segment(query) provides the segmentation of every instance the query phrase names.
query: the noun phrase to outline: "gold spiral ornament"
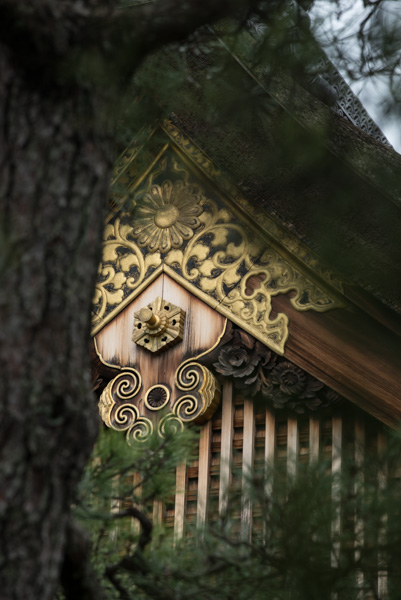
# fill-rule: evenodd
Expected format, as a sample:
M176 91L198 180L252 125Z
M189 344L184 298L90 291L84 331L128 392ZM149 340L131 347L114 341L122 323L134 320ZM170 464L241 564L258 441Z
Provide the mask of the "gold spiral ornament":
M187 393L177 398L172 411L181 419L186 422L195 422L201 424L211 418L215 411L220 401L220 387L217 381L211 372L204 366L196 362L188 362L180 365L175 376L175 382L178 389Z
M153 433L153 425L151 421L145 417L139 417L130 427L127 432L126 438L129 444L131 444L134 442L142 442L146 441L149 436Z
M116 396L117 399L126 400L133 398L138 392L140 388L141 384L141 378L138 372L133 370L132 372L123 372L113 379L114 385L112 386L111 393Z
M202 402L201 398L197 398L191 395L185 395L178 399L174 406L174 413L181 419L185 422L194 420L202 408Z
M200 380L200 376L203 375L205 370L207 371L207 369L198 363L193 362L181 364L176 374L175 380L177 387L181 390L194 390L199 384Z
M160 437L164 438L169 435L173 435L184 429L184 425L181 419L173 413L169 413L162 418L159 423L158 428L158 432Z
M103 391L99 400L99 413L105 424L109 427L120 430L124 430L130 427L139 417L138 410L134 404L130 403L127 404L127 400L132 400L138 393L142 384L139 372L134 369L130 369L118 374L113 380L111 380Z
M129 427L133 424L140 418L139 413L137 407L131 404L123 404L118 407L115 411L113 415L113 428L123 430L130 428Z

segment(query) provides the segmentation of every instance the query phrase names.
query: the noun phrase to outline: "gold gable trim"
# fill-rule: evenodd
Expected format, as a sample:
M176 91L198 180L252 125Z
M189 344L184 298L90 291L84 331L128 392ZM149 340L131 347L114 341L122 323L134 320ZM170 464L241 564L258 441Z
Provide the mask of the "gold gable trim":
M135 167L139 151L126 151L118 168L115 182L119 188L127 190L121 202L122 208L111 213L105 231L102 261L94 299L93 335L110 321L163 271L195 295L278 353L283 354L288 332L288 317L282 313L271 319L271 297L295 291L290 303L298 310L324 311L344 305L340 296L341 282L337 276L323 267L308 249L270 218L246 201L230 183L199 150L169 122L165 122L160 136L160 130L149 136L148 143L154 145L151 162L139 175Z

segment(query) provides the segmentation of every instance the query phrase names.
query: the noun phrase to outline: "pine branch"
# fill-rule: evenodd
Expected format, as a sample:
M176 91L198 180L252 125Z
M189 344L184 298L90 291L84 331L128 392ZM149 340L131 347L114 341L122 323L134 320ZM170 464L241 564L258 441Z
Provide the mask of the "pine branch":
M118 573L122 571L127 571L132 573L139 572L143 574L147 572L146 565L143 556L144 550L151 540L153 525L152 521L142 512L133 505L127 509L119 513L113 514L113 518L116 519L131 517L139 521L141 531L137 545L133 554L124 556L119 562L106 568L105 573L106 576L118 592L120 596L121 600L131 600L131 596L119 580Z

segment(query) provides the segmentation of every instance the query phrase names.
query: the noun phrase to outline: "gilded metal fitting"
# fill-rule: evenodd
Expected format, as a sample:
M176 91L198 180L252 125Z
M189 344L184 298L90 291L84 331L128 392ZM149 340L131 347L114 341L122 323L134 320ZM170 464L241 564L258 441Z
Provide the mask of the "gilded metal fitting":
M181 341L183 337L183 331L185 316L185 311L160 297L138 311L134 313L134 326L132 339L136 344L141 346L156 354L161 353Z

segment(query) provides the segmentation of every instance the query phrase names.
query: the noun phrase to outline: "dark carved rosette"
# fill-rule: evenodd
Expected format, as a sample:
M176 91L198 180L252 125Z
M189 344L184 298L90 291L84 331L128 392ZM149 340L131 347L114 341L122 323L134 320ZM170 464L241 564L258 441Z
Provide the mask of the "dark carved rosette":
M331 405L339 401L341 397L315 378L299 367L267 348L249 334L234 328L230 340L221 347L217 362L213 363L217 372L232 379L236 389L243 391L252 396L260 395L267 400L269 404L275 408L287 408L299 413L316 410L317 408Z
M277 355L268 349L249 334L238 329L233 329L232 339L221 348L218 358L218 362L214 364L216 371L225 376L234 378L237 389L246 390L253 396L260 391L262 386L266 384L264 372L269 372L275 366Z

